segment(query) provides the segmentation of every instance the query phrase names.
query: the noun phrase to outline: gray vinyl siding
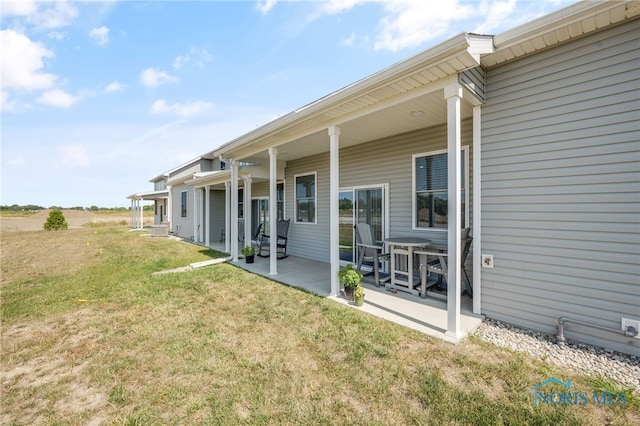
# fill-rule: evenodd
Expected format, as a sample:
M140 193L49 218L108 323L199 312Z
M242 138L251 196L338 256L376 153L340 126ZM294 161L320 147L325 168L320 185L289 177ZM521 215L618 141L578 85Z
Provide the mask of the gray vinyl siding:
M217 190L210 190L210 211L209 226L210 232L209 237L211 243L215 243L220 242L222 232L225 228L225 216L226 212L225 203L226 200L225 195L225 191Z
M193 222L194 218L193 203L193 188L186 185L177 185L172 187L171 191L172 193L172 210L173 214L172 219L172 224L171 224L173 233L178 236L184 238L193 238ZM181 194L183 191L187 191L187 217L181 217Z
M328 262L329 258L329 193L330 189L329 160L329 153L288 162L285 174L285 213L291 220L290 225L287 251L292 254L319 261ZM316 223L296 223L295 208L295 175L303 175L316 173Z
M553 334L557 319L562 316L617 329L621 327L621 317L640 319L640 84L638 78L640 74L640 19L616 27L487 71L487 103L482 112L482 253L494 255L495 269L482 269L482 310L487 316ZM640 353L640 340L627 338L609 332L568 324L564 333L569 338L629 353Z
M443 150L447 147L446 126L439 126L419 131L387 138L356 146L341 149L339 158L340 168L340 188L347 188L379 184L389 184L389 236L423 236L439 244L446 244L446 231L414 230L412 226L413 195L412 190L412 163L414 154ZM286 210L288 217L292 218L289 237L289 249L292 254L326 262L329 258L329 153L288 162L286 170ZM295 180L293 176L317 172L317 224L295 223ZM469 185L469 203L472 204L472 120L465 120L462 124L462 144L469 147L469 168L467 172ZM470 266L470 256L467 260Z

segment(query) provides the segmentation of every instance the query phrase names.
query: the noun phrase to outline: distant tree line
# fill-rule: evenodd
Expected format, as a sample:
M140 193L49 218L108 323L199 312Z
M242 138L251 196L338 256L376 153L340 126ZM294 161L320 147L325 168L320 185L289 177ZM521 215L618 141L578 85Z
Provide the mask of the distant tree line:
M51 206L47 209L54 210L68 210L91 211L120 211L125 212L130 211L130 207L100 207L96 206L84 207L80 206L70 207ZM36 211L45 210L46 208L42 206L36 205L20 205L14 204L10 206L6 205L0 206L0 211ZM144 211L150 211L154 210L154 205L144 205L143 208Z

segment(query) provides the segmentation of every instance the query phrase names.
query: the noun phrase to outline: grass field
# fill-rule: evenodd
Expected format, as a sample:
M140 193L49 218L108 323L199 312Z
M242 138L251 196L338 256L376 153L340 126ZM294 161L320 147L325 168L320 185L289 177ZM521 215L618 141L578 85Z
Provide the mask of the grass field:
M552 377L570 379L576 389L593 389L594 379L556 370L530 358L471 339L454 346L328 300L255 276L226 263L185 273L152 275L156 272L223 255L197 246L168 239L145 237L122 226L61 231L14 232L2 235L2 395L1 424L93 425L224 424L502 425L547 425L640 424L639 402L629 394L629 403L619 406L579 405L533 406L532 387ZM607 382L600 384L614 393L622 390Z

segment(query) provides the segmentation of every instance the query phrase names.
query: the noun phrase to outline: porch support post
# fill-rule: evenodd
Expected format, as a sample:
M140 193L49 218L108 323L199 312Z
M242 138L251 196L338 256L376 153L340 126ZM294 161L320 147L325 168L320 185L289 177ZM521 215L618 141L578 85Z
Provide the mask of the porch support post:
M481 106L476 106L473 110L473 187L472 187L473 201L473 271L472 275L473 279L472 285L473 291L473 313L481 315L481 228L481 206L482 206L481 185Z
M169 223L169 227L172 231L173 229L173 210L172 205L173 207L172 196L172 186L168 185L166 187L168 191L167 205L166 212L167 220Z
M225 229L225 252L230 253L230 238L229 240L230 232L230 204L231 206L230 197L230 182L225 182Z
M135 201L132 197L131 202L131 206L130 208L131 212L130 223L130 227L133 228L135 227L134 210L134 203Z
M330 140L330 217L330 248L329 253L330 257L331 285L330 296L336 296L339 292L339 284L338 273L340 266L339 243L339 220L338 201L339 195L339 145L340 127L331 125L328 129Z
M205 186L205 219L206 227L205 240L205 244L208 248L210 245L210 239L209 224L211 223L210 214L210 186L206 185L208 186Z
M143 207L141 204L142 199L141 199L138 201L139 205L139 218L140 220L139 225L139 229L143 229L144 217L143 218L144 211Z
M192 191L193 195L193 240L194 242L198 242L198 215L197 192L197 188L194 186Z
M461 148L461 99L463 95L462 87L456 82L444 88L444 95L447 102L448 179L448 254L447 305L447 328L446 335L456 340L462 337L460 329L460 314L461 284L460 279L461 239L461 180L460 176Z
M238 183L238 168L236 160L230 158L231 178L231 184L230 205L231 203L230 225L231 229L227 237L230 241L231 255L233 261L238 261Z
M277 149L272 147L269 150L270 165L269 170L269 223L270 247L269 251L270 255L270 275L277 275L277 157L278 153Z
M244 233L245 237L244 246L252 246L251 233L252 209L251 201L252 179L249 177L244 179Z

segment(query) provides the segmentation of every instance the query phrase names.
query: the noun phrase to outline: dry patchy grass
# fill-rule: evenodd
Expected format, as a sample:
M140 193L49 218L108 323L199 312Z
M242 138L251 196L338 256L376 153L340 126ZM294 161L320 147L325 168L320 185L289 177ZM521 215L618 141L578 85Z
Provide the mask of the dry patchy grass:
M90 251L75 257L66 270L45 265L61 259L42 248L43 273L34 277L29 268L19 268L3 284L2 398L1 424L417 424L630 424L640 421L639 413L623 407L533 407L530 387L560 373L521 355L472 341L453 346L327 300L224 265L178 274L151 275L154 271L180 266L216 255L199 247L164 239L145 238L122 230L109 229L94 235L92 230L76 230L55 234L42 232L42 239L64 236L57 244ZM104 252L96 256L95 245L79 244L93 234ZM8 247L24 249L17 234L15 240L5 241ZM577 387L587 385L583 377L570 377Z

